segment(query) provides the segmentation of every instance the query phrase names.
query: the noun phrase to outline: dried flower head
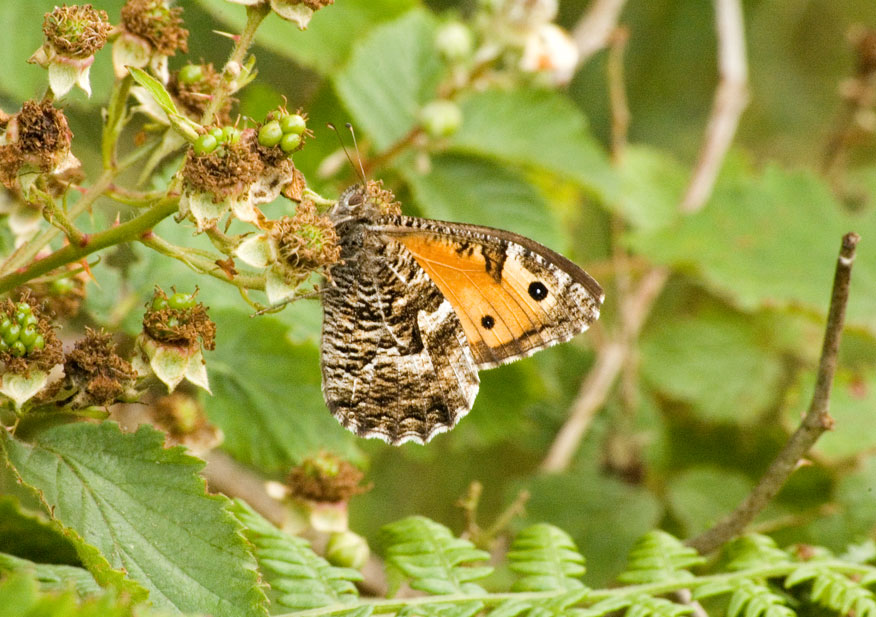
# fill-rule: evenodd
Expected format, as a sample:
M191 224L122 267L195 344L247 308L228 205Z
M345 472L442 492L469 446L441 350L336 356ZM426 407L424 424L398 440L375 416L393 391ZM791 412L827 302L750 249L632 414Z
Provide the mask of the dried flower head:
M128 0L121 10L121 21L125 30L148 41L157 53L164 56L173 56L178 49L184 53L188 51L187 42L189 33L182 25L182 8L176 7L171 8L165 0Z
M21 375L27 374L34 370L46 372L63 361L62 344L55 334L54 327L42 307L34 302L29 292L25 292L17 303L9 299L0 303L0 363L3 367L3 373L11 373Z
M111 28L106 11L94 9L91 4L68 6L56 6L52 12L46 14L43 23L43 30L48 44L60 55L69 58L83 59L92 56L105 45Z
M319 214L313 202L306 200L298 204L294 217L285 217L273 222L268 234L275 244L279 262L287 274L286 279L299 278L312 271L337 262L340 258L340 248L338 244L338 237L333 224L327 217Z
M202 116L211 98L211 94L219 84L221 76L211 63L206 64L189 64L171 74L166 88L175 101L187 114L191 118L196 119ZM230 123L230 111L233 101L227 97L221 109L217 110L216 117L219 124L226 125Z
M301 465L294 467L287 478L287 485L292 497L311 501L335 503L346 501L351 497L368 491L372 487L361 483L364 475L359 469L347 461L329 453L322 453L316 457L304 460Z
M231 196L241 195L246 193L251 185L259 178L264 166L259 157L253 131L247 131L237 143L230 144L203 155L195 154L194 150L189 150L182 173L187 184L199 192L211 194L217 203Z
M121 401L132 400L137 374L131 364L116 354L116 346L110 334L87 328L85 337L76 342L73 349L68 353L64 365L66 386L76 390L72 403L77 408L92 406L105 406Z
M369 180L365 185L366 199L377 206L381 215L401 215L401 205L396 199L394 194L388 189L384 188L382 181Z
M208 317L206 308L200 303L194 303L188 308L172 308L167 302L168 297L162 289L156 288L152 303L144 315L143 322L144 333L159 343L174 345L178 347L193 348L199 347L198 338L201 342L200 346L209 350L214 349L214 343L216 328L215 323Z

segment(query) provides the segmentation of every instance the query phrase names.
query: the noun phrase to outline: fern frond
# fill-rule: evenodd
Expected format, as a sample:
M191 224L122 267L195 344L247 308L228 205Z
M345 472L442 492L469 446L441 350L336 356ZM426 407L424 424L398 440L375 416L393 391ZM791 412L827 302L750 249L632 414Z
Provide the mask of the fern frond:
M432 594L465 594L484 593L483 588L471 581L483 578L492 572L493 568L486 566L477 567L463 565L489 560L489 553L478 549L469 541L457 538L445 527L424 517L412 516L385 526L381 531L387 563L402 573L410 582L411 587Z
M448 604L428 604L410 605L404 608L397 613L397 617L472 617L482 611L484 607L484 603L477 601Z
M694 599L699 600L704 598L732 593L726 613L726 617L794 617L796 613L788 606L788 599L775 591L767 585L748 579L740 579L729 581L717 581L702 586L695 590L693 595Z
M758 534L750 534L734 540L727 544L724 550L725 556L728 560L726 570L736 571L762 567L770 565L778 565L787 564L793 561L792 557L786 552L780 549L772 538Z
M585 609L580 610L580 617L598 617L624 609L630 606L632 602L632 598L628 596L613 596L599 602Z
M648 533L637 541L629 555L627 570L618 577L619 581L629 583L645 583L662 581L674 579L688 579L694 577L686 568L704 563L705 559L698 554L695 550L686 546L673 536L663 531L656 530Z
M551 525L542 523L528 527L519 533L512 544L508 553L509 567L513 572L522 575L512 586L512 591L536 591L571 590L582 589L585 585L577 578L585 574L584 557L579 553L575 544L571 537L563 531Z
M642 594L632 597L630 605L625 613L625 617L678 617L692 613L694 609L692 606L675 603L665 599Z
M829 569L823 564L814 563L803 575L798 574L799 570L788 577L785 584L789 587L811 579L813 583L810 596L813 601L819 604L842 614L847 614L852 610L857 617L876 617L876 595L860 583L852 580L842 574Z
M588 595L588 590L583 588L565 593L557 597L541 599L537 601L517 600L509 600L501 604L490 613L489 617L584 617L588 615L590 609L568 608L579 603Z
M354 602L359 595L353 581L362 580L361 573L352 569L335 567L312 551L308 542L300 538L282 532L240 500L234 500L230 510L244 526L244 536L254 545L254 553L260 568L272 591L272 601L294 611Z

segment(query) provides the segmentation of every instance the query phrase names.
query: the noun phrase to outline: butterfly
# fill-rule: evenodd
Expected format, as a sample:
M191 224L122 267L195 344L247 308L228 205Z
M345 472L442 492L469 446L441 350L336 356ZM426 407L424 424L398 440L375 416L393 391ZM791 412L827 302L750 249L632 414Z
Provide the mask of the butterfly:
M524 236L487 227L404 216L375 182L348 188L326 215L334 223L341 249L341 260L330 268L322 294L323 318L321 349L322 387L326 405L343 426L363 437L375 437L395 445L410 441L425 443L439 433L449 430L472 408L479 386L478 371L505 364L574 337L598 318L605 293L590 275L566 258Z

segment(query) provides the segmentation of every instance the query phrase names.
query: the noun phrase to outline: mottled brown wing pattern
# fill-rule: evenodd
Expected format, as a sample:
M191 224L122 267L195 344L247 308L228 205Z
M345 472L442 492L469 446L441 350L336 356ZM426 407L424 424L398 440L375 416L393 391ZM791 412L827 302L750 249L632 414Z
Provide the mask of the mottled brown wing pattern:
M527 238L508 232L483 227L407 217L390 217L375 222L373 230L404 244L456 311L479 369L489 368L525 357L541 349L567 340L588 327L599 315L603 294L599 284L572 262Z
M333 267L323 297L324 312L322 346L323 393L331 412L347 428L364 437L378 437L393 445L411 440L423 443L454 426L470 409L477 393L479 381L474 360L458 317L447 300L406 248L398 242L370 232L366 227L358 225L342 231L342 262Z

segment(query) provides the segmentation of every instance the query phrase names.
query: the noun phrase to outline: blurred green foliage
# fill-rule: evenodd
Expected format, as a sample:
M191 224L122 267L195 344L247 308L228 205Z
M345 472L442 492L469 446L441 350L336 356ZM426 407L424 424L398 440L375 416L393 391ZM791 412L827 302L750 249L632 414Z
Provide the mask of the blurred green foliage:
M198 288L219 328L216 351L206 355L214 392L201 398L210 419L225 433L224 451L264 476L280 479L290 466L325 449L360 463L374 489L351 500L349 526L379 548L378 529L388 522L419 513L461 531L464 513L455 503L474 479L485 485L477 516L486 527L525 489L530 495L525 514L512 520L513 530L544 520L569 532L587 559L587 584L604 585L623 569L627 552L641 535L658 526L684 538L708 528L746 495L808 406L841 235L853 229L863 236L852 280L847 330L831 410L837 425L756 524L783 543L816 542L836 551L876 534L876 144L872 132L850 151L843 168L822 172L823 155L843 116L839 85L853 75L855 58L845 34L856 24L876 28L876 5L871 0L744 2L751 99L712 195L702 212L680 217L677 205L697 158L717 81L713 5L701 0L630 1L620 21L630 32L623 66L631 116L628 148L613 161L609 155L611 117L606 84L606 51L588 61L563 93L527 87L469 94L460 100L464 125L424 165L410 152L374 171L404 200L405 213L497 226L533 237L583 264L606 287L607 303L595 332L511 366L486 372L473 410L456 429L423 447L360 440L342 429L326 411L319 388L318 345L320 323L318 302L301 301L276 315L257 318L231 288L139 245L114 248L96 269L81 324L99 324L135 335L152 286ZM442 69L430 42L437 24L450 15L465 16L472 2L396 0L340 0L317 15L304 34L271 15L257 37L257 82L238 95L240 113L257 118L283 101L306 110L316 137L294 160L312 188L333 197L356 178L352 168L321 176L319 165L339 148L324 123L354 122L364 155L383 153L415 126L418 108L431 99ZM570 468L554 475L539 468L601 346L618 336L623 277L636 279L652 265L667 266L672 274L634 346L634 359L596 416ZM7 112L45 90L45 71L25 62L41 42L41 16L54 1L0 2L0 23L17 36L0 36L0 101ZM107 49L92 66L93 99L74 93L68 107L76 154L92 175L100 166L99 109L105 105L111 74ZM192 58L222 64L230 44L212 30L240 31L244 9L218 0L184 3ZM27 516L10 514L0 521L0 550L12 552L9 538L36 524ZM200 245L191 228L167 220L157 231L178 244ZM45 554L52 563L69 563L69 547L45 530ZM572 28L589 3L560 1L560 23ZM32 539L17 555L38 561L38 540ZM104 206L92 214L98 228L116 215ZM122 1L93 2L116 19ZM84 541L111 543L112 524ZM121 552L105 566L107 577L126 565ZM146 569L133 579L150 589L160 588ZM156 447L150 436L136 434L141 447ZM279 202L266 209L272 217L287 211ZM33 470L50 475L49 461Z

